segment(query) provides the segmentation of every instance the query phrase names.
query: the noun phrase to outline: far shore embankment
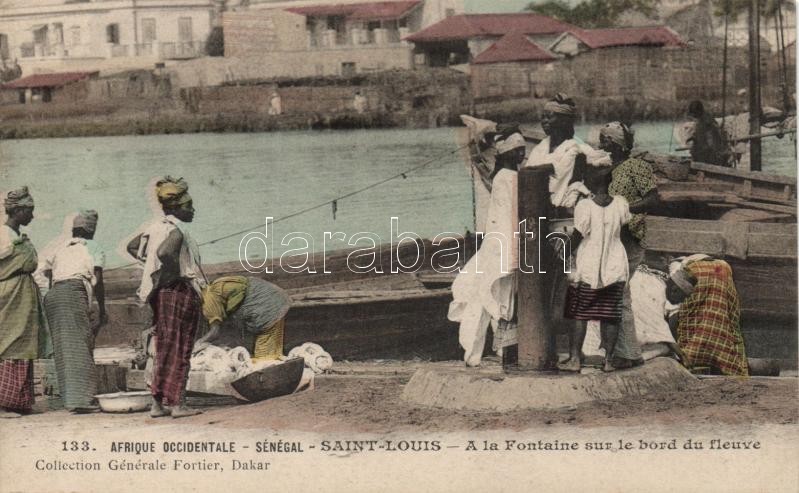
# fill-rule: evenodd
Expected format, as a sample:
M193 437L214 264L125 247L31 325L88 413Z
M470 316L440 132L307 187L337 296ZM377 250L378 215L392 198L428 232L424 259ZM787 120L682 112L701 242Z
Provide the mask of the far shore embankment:
M12 139L195 133L206 132L261 132L316 129L427 128L462 125L459 115L468 114L497 121L526 123L537 122L546 97L533 94L510 97L501 96L474 99L468 75L446 69L432 69L423 71L392 71L348 77L325 77L287 80L243 81L218 86L174 88L170 78L158 76L148 71L138 71L76 83L54 92L51 101L20 104L15 92L0 98L0 139ZM578 120L583 123L617 120L632 122L676 120L683 118L687 101L655 100L624 97L583 97L574 94L579 110ZM280 95L282 114L269 114L274 94ZM365 99L365 110L357 112L354 102L356 94ZM705 101L711 111L720 111L720 101ZM729 101L728 112L738 110Z

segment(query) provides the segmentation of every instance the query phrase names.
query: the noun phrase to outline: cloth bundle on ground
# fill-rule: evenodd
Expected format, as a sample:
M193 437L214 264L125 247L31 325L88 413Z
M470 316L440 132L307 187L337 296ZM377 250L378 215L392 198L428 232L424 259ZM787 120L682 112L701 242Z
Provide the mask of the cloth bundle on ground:
M228 376L232 381L251 372L252 366L249 352L243 347L238 347L230 349L225 349L214 345L210 345L193 356L191 360L191 368L195 371L209 371Z
M213 374L212 379L217 386L227 384L270 366L282 364L289 358L254 362L250 357L250 353L243 347L228 349L210 345L193 356L191 361L192 371L198 371L209 372ZM306 368L297 387L294 392L307 388L314 389L313 381L314 371ZM332 357L328 368L332 365ZM329 358L329 354L323 353ZM318 345L313 345L320 349Z
M330 354L325 351L320 345L310 342L306 342L300 346L293 348L288 355L289 359L297 357L303 358L307 367L311 369L316 374L321 374L331 369L333 365L333 360Z
M642 356L646 360L659 356L669 354L672 345L676 344L667 322L667 314L678 308L667 301L666 296L666 283L667 275L663 272L648 268L642 264L630 278L631 295L636 337L642 349ZM583 347L583 353L587 355L602 355L603 353L599 348L600 337L598 324L592 322L588 324L586 337Z

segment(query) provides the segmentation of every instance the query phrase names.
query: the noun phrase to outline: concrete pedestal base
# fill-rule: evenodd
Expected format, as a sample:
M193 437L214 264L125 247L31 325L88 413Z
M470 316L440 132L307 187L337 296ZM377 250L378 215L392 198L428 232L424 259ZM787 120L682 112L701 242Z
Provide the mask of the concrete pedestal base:
M593 401L615 400L631 396L638 396L657 391L670 391L684 389L696 383L697 379L676 361L669 358L656 358L640 367L608 373L599 372L586 374L551 374L529 373L507 374L498 366L479 368L434 368L417 370L403 390L402 399L420 405L453 409L488 411L509 411L519 409L556 409Z

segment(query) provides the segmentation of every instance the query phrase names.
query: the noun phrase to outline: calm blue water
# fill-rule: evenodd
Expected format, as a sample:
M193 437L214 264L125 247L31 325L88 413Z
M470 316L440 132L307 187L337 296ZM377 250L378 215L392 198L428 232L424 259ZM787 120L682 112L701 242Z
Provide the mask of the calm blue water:
M152 215L144 192L150 179L167 173L187 179L197 212L191 231L200 243L238 231L262 226L267 216L278 218L339 197L445 154L457 147L455 129L431 129L427 130L385 130L136 136L0 141L0 190L28 184L37 202L36 218L26 231L40 248L61 232L64 216L80 208L95 208L101 213L97 239L109 252L109 267L126 263L117 250L119 243ZM330 205L274 225L275 254L302 245L281 246L279 239L293 231L307 232L315 241L314 248L321 251L323 232L371 232L390 242L390 217L399 217L399 231L412 231L427 239L441 232L462 233L473 225L470 177L461 155L450 154L421 170L338 202L335 221ZM771 140L764 144L764 171L796 175L791 140ZM639 146L661 152L668 152L672 124L636 124L636 138ZM241 234L233 238L202 247L203 260L209 262L237 260ZM339 241L328 242L328 251L346 246ZM580 127L577 133L585 137L588 127Z

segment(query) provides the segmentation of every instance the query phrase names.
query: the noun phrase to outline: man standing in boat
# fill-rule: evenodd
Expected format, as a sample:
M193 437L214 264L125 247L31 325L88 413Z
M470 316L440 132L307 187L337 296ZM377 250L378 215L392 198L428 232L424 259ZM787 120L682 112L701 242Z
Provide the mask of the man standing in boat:
M138 294L141 300L149 302L153 310L155 331L156 350L151 388L153 399L150 415L155 418L170 415L174 418L195 415L202 411L186 407L186 387L190 366L190 360L195 337L201 318L201 293L207 282L201 267L198 246L186 230L185 223L193 222L194 214L193 201L188 192L188 186L184 180L167 176L157 182L155 188L157 199L163 211L163 217L149 225L143 233L135 237L128 245L127 250L145 265Z
M730 166L730 151L719 127L714 118L706 112L701 101L695 100L689 104L687 113L690 120L695 124L692 136L688 137L687 142L690 146L690 153L693 160L704 163L722 166Z

